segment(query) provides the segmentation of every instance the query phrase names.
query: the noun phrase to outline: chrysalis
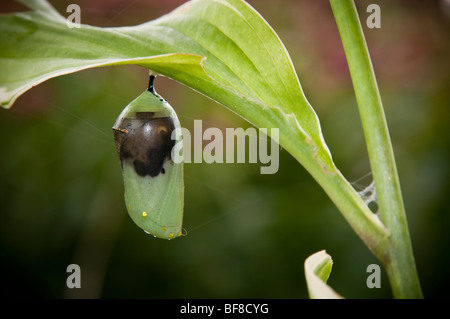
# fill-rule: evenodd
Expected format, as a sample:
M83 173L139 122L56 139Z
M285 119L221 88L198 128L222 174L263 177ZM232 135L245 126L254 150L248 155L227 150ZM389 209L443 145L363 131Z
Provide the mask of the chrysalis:
M143 93L129 104L121 113L113 127L116 148L121 162L125 193L125 201L128 212L135 223L148 233L156 237L167 239L175 238L181 235L184 199L183 162L172 160L172 150L176 143L182 143L181 136L175 134L180 130L173 131L181 126L175 112L165 99L160 96L154 91L153 82L155 77L151 75L148 90Z

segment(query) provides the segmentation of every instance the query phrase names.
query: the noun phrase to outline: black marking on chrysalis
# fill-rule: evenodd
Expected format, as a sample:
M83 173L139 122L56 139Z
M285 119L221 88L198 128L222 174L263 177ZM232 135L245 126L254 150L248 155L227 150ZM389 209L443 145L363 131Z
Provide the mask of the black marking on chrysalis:
M154 75L150 75L148 89L149 93L150 92L157 97L158 97L161 102L165 101L165 99L160 96L160 95L156 93L154 86L154 81L156 77Z
M173 121L170 117L158 118L148 118L148 112L143 113L138 112L136 119L132 119L137 122L131 127L125 127L129 133L117 132L116 135L120 135L119 140L119 155L122 165L129 163L133 165L137 174L144 177L148 175L154 178L164 171L163 165L166 160L171 160L171 151L175 144L175 141L171 139L171 134L175 128Z
M157 94L154 88L154 81L155 77L154 75L150 75L149 80L148 91L155 95L157 95Z

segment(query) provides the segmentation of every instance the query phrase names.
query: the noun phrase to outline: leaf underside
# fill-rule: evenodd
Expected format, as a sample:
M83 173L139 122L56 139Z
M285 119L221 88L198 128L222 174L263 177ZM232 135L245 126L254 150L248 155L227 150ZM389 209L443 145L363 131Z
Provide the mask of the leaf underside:
M305 261L305 275L307 283L309 295L311 299L342 299L342 297L338 294L330 287L326 283L330 275L333 263L331 258L324 249L308 257Z

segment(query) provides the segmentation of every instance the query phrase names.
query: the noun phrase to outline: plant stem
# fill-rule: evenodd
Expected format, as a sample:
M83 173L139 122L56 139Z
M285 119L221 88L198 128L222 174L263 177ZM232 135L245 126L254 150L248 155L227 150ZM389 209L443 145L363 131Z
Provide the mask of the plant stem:
M380 95L370 57L354 2L350 0L330 0L331 5L340 34L347 59L362 122L371 166L376 189L381 220L390 232L384 265L387 271L394 297L399 298L421 298L422 294L415 264L402 197L398 175L389 134Z

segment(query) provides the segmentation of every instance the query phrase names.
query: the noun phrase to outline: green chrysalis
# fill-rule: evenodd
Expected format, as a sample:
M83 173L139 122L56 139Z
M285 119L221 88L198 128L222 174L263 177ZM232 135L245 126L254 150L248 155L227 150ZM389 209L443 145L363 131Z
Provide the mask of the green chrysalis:
M121 113L113 127L116 148L121 162L125 193L125 201L128 212L134 222L146 232L156 237L166 239L176 238L182 234L182 225L184 198L183 163L172 159L172 150L176 143L182 143L181 137L175 129L181 127L175 112L166 100L156 93L153 86L154 76L150 75L149 89L143 93L129 104Z

